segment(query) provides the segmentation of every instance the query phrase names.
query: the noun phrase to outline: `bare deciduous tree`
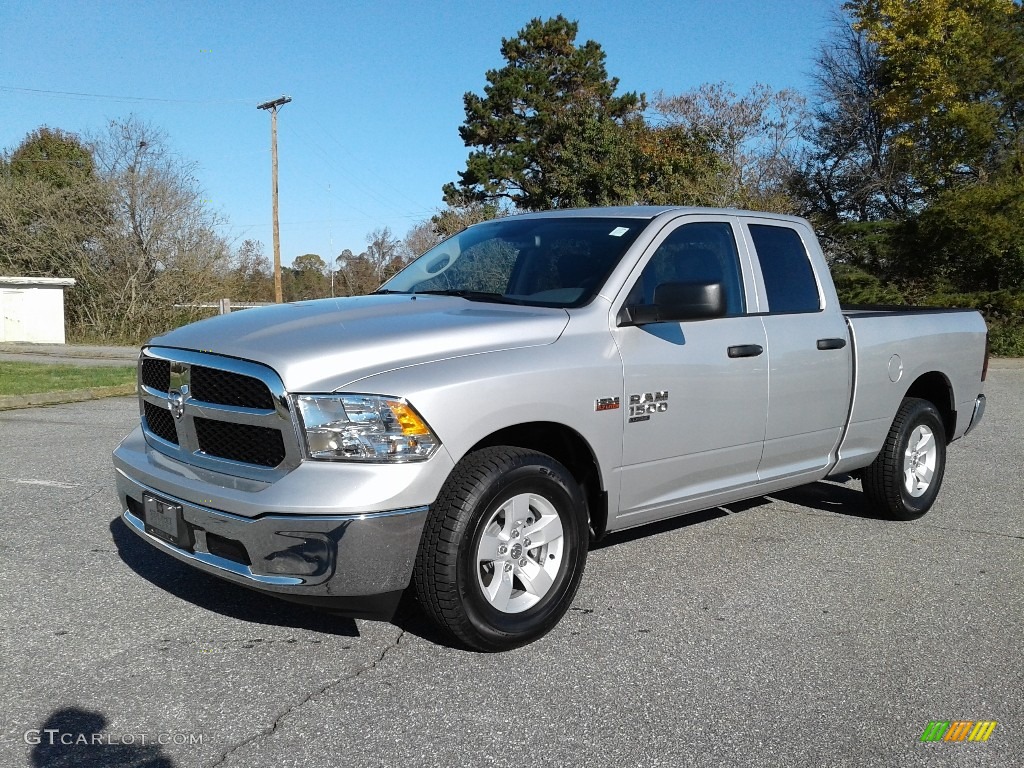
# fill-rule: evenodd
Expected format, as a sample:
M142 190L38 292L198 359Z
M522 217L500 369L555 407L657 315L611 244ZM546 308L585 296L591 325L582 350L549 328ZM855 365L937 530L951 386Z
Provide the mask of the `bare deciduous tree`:
M227 295L236 300L246 302L269 302L273 300L272 266L264 251L264 246L259 240L247 239L237 249L231 258L231 271L226 285Z
M505 214L497 205L476 202L463 198L458 198L432 217L430 222L440 238L444 239L457 234L471 225L495 218Z
M385 226L374 230L367 235L367 248L363 255L372 266L379 285L396 273L404 264L402 242L393 235L389 227Z
M855 30L843 15L835 17L833 34L823 45L816 59L816 95L819 106L815 109L813 126L807 131L807 139L813 147L797 179L797 192L803 203L803 213L823 215L829 221L869 221L904 218L919 202L922 193L913 183L907 149L896 142L899 127L885 120L878 107L880 98L887 88L882 62L876 45L870 42L865 34Z
M191 165L182 161L168 150L165 134L133 117L111 123L91 144L98 174L107 188L112 212L105 228L77 276L87 287L81 309L87 332L107 338L134 340L203 315L197 303L215 300L223 290L223 280L228 273L230 250L225 239L216 230L223 220L207 206Z
M707 205L732 206L789 212L794 208L786 191L790 177L798 164L800 134L807 120L804 98L792 90L775 91L764 85L756 85L745 95L738 95L724 83L703 84L697 89L676 96L658 95L653 102L653 109L662 123L683 128L690 134L706 139L721 162L721 170L711 183L712 188L705 191Z
M338 293L345 296L364 295L377 289L380 284L375 268L365 254L354 255L350 249L345 249L335 260L338 271L335 278Z
M405 260L409 261L421 255L438 243L443 239L437 231L432 221L427 220L414 225L406 234L402 242Z

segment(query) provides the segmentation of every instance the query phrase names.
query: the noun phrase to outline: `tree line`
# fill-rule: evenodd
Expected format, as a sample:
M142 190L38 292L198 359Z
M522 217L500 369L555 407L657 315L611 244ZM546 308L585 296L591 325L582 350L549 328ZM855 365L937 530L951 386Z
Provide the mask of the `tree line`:
M210 205L195 175L195 167L169 151L164 133L132 116L110 122L101 133L87 137L44 126L32 131L14 150L0 157L0 275L75 278L65 301L68 331L71 340L136 343L173 327L209 316L220 297L240 302L269 302L273 300L273 272L262 242L249 239L235 246L221 233L226 222ZM346 249L329 264L316 254L303 254L281 272L285 301L360 294L372 291L415 256L439 241L432 224L415 226L401 241L385 226L368 233L366 248L357 255Z
M1018 0L848 0L815 58L814 91L807 95L760 86L738 95L725 84L706 84L681 95L617 93L618 80L607 75L604 52L594 40L576 45L577 23L563 17L535 19L501 45L505 66L487 72L483 94L464 95L465 121L459 132L470 151L465 168L443 191L445 201L457 210L474 210L483 218L511 211L612 204L681 204L749 208L802 215L811 219L824 242L842 300L851 303L927 304L976 307L986 313L996 353L1024 355L1024 10Z
M368 293L420 252L472 223L518 211L614 204L677 204L760 209L808 216L821 236L843 300L855 303L915 303L975 306L986 313L997 353L1024 355L1024 12L1018 0L853 0L845 3L815 58L813 92L806 94L759 85L742 94L723 83L708 83L682 94L619 92L619 82L606 71L604 50L593 40L577 43L578 23L563 17L534 19L500 45L504 66L486 72L483 93L466 92L460 134L469 151L464 170L442 189L443 207L400 238L386 228L374 229L359 252L299 255L282 275L286 300ZM134 341L199 315L193 305L227 295L238 301L271 300L271 269L261 243L249 240L235 248L219 234L222 223L203 199L191 166L172 159L160 132L133 119L111 123L102 135L84 138L46 127L35 131L0 161L0 273L73 276L79 281L68 307L71 337Z
M89 143L70 133L45 127L35 130L0 163L0 274L73 277L77 282L65 301L70 336L110 341L133 340L198 316L187 307L199 300L217 298L205 276L225 273L230 254L227 242L217 233L222 222L203 201L191 168L169 154L161 133L135 120L113 121Z

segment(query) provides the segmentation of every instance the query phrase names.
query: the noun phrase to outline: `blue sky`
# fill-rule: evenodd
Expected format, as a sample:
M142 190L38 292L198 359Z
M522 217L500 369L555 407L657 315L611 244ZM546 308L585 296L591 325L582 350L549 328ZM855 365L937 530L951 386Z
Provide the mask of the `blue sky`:
M680 93L706 82L726 81L742 91L758 82L810 92L813 57L840 0L637 0L633 3L516 1L438 2L115 2L59 2L7 0L0 7L0 148L12 150L28 132L43 124L79 133L99 132L107 121L133 114L165 132L172 151L191 163L208 200L229 222L223 232L237 244L247 237L261 240L271 255L270 119L255 105L287 93L294 100L279 111L280 211L283 263L309 251L328 258L347 248L360 252L370 231L387 224L398 237L441 207L440 187L463 169L468 151L458 136L464 91L483 92L486 70L504 65L498 47L532 18L561 14L580 22L578 42L593 38L606 50L608 74L620 78L620 91Z

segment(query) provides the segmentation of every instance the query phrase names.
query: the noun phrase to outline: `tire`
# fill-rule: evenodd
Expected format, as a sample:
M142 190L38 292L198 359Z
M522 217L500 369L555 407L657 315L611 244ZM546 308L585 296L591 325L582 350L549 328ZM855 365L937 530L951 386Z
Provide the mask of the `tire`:
M912 520L924 515L932 506L940 489L944 474L946 454L946 433L940 414L931 401L915 398L905 398L892 424L882 450L871 465L864 470L862 477L863 488L870 501L890 518L901 520Z
M491 447L469 454L454 469L429 512L413 572L417 597L427 614L454 639L475 650L498 651L519 647L540 638L556 625L571 604L581 580L587 555L588 529L586 506L578 483L564 466L546 454L513 447Z

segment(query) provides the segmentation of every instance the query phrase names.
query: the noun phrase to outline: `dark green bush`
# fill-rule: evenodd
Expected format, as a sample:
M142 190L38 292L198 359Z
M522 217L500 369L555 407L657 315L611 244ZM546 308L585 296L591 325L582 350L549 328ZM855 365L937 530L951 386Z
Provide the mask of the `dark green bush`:
M845 305L877 304L926 306L977 309L984 316L989 328L991 351L993 355L1007 357L1024 357L1024 292L1007 290L993 291L959 292L950 289L948 285L938 285L929 289L918 284L899 287L891 283L886 283L862 269L845 264L837 264L831 269L841 303Z

